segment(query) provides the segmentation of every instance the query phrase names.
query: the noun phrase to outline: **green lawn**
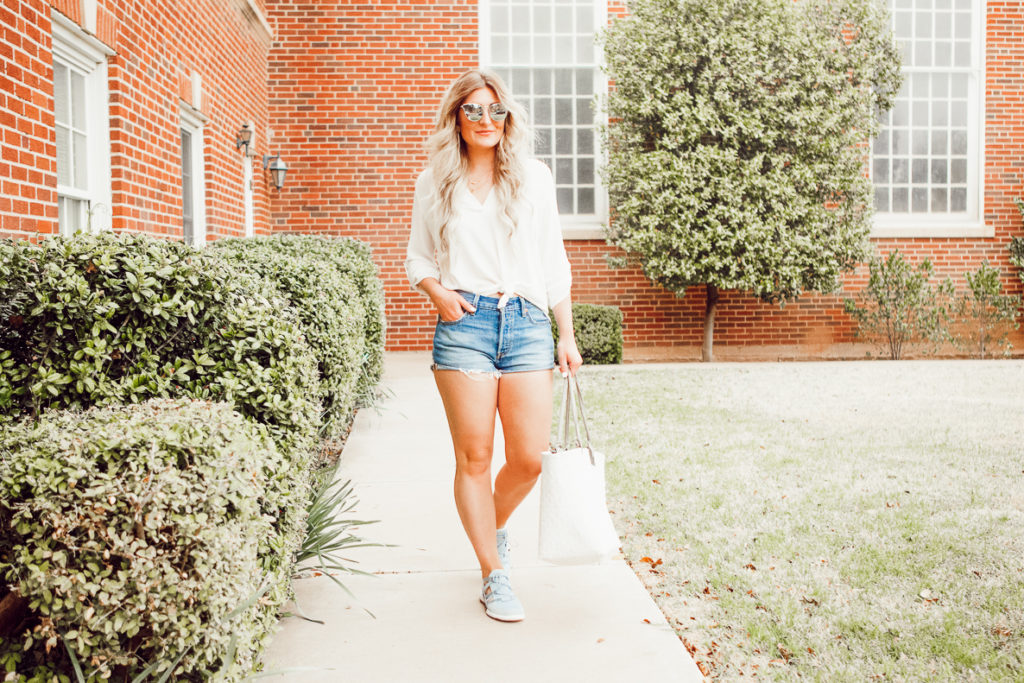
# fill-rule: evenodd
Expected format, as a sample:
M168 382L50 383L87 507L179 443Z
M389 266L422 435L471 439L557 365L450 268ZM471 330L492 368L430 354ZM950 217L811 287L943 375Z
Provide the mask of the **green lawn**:
M775 680L1024 681L1024 361L879 362L587 367L580 375L595 441L608 457L608 497L627 558L699 664L714 680Z

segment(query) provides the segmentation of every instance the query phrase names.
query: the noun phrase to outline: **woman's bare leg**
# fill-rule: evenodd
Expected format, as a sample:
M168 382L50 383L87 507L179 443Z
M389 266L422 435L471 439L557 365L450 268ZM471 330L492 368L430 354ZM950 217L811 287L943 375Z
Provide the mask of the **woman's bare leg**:
M461 521L478 559L483 577L487 578L493 570L502 568L496 549L495 501L491 486L491 463L493 451L495 416L498 402L499 380L486 375L468 374L455 370L434 370L434 377L445 408L452 438L456 461L454 488L455 500Z
M541 473L542 452L548 449L552 415L552 370L503 374L498 381L497 394L497 405L504 433L506 463L497 476L494 487L495 528L504 527L510 516L532 489Z

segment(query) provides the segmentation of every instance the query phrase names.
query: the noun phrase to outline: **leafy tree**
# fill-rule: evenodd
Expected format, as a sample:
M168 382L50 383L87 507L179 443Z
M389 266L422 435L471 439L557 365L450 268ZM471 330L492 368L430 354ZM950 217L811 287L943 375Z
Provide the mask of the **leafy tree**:
M877 113L889 109L900 84L900 59L889 29L887 10L875 0L631 0L628 15L612 23L603 36L608 75L615 85L604 103L609 122L602 132L608 161L603 173L614 209L607 241L639 259L649 280L681 296L690 287L703 284L707 290L703 358L712 360L713 325L720 290L747 290L764 301L784 303L808 290L834 291L840 273L864 258L871 211L871 184L864 172L866 144L878 131Z
M845 299L845 308L859 324L858 333L879 341L887 350L891 359L897 360L901 358L905 346L912 343L936 345L949 339L948 326L950 317L947 305L953 294L953 283L947 279L934 288L929 281L934 271L930 260L926 258L915 268L905 260L900 250L894 250L883 260L873 255L869 261L869 278L867 286L860 292L858 299Z

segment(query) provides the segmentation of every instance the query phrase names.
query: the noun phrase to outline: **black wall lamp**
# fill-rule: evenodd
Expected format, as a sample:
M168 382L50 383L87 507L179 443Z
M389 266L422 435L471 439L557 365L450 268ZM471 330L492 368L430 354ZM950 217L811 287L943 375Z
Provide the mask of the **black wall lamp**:
M280 157L279 153L274 155L263 155L263 161L264 169L270 172L271 182L276 189L280 190L284 184L287 167L284 161Z
M245 149L244 154L249 157L249 146L253 137L254 128L253 124L246 121L236 135L236 149L241 149L244 145Z

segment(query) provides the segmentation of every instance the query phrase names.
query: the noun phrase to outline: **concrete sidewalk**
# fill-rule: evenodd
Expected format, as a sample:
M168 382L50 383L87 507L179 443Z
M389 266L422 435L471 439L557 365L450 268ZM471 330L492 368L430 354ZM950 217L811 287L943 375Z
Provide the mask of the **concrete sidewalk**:
M400 353L387 356L384 386L390 396L376 409L361 410L343 453L340 477L353 480L359 503L352 517L381 520L359 532L366 540L395 544L399 547L354 549L348 556L375 577L340 576L357 598L353 599L325 577L296 580L297 601L308 616L325 621L324 625L287 617L267 650L266 671L283 671L269 680L304 682L502 682L614 683L651 678L660 682L703 680L696 666L642 585L621 558L595 566L555 567L537 559L538 496L535 488L510 521L513 585L526 610L526 621L509 625L486 618L478 598L482 579L472 549L462 530L452 496L454 459L442 405L429 370L429 353ZM500 427L496 438L494 472L503 464Z

